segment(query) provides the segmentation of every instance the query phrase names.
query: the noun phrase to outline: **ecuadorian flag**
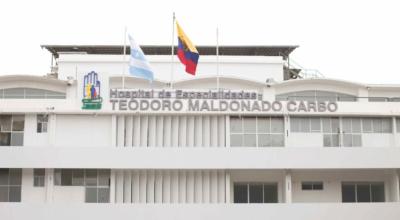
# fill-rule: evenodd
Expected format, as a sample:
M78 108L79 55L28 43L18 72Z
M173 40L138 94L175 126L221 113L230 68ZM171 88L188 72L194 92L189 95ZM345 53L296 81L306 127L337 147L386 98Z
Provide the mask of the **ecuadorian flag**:
M199 57L199 54L196 48L184 32L178 23L177 21L176 23L177 27L178 41L178 46L177 55L182 64L186 65L186 72L190 74L195 75L197 65Z

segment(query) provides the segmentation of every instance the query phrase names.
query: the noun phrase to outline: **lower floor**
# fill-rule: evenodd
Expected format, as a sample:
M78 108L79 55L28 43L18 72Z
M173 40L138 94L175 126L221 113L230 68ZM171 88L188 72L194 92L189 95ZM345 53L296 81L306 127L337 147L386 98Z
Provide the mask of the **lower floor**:
M400 201L399 171L395 169L342 169L338 170L328 169L303 170L299 169L282 170L166 170L126 169L122 170L108 169L14 169L0 168L0 202L17 202L35 204L68 204L91 203L158 204L199 204L260 203L385 203Z

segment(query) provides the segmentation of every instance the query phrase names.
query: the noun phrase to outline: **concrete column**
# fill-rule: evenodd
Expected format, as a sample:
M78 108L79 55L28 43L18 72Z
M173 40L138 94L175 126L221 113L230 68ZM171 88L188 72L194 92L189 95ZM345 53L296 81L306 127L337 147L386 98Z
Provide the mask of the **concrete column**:
M112 169L111 168L110 177L110 203L115 203L115 196L116 180L116 170Z
M292 203L292 179L291 170L286 170L285 173L284 190L285 199L285 203Z
M225 175L225 203L231 203L231 181L230 174L228 170L226 170Z
M45 183L46 191L46 195L45 202L47 203L51 203L53 202L53 198L54 182L54 169L45 169L45 179L46 179Z
M49 145L51 146L55 146L56 134L56 114L51 114L48 116L49 124L48 122L49 126L48 130L49 132Z

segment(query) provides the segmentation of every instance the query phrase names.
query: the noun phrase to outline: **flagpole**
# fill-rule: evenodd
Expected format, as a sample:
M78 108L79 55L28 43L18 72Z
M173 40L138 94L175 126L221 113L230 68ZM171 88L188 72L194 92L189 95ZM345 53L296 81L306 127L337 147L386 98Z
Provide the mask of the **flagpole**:
M123 69L122 84L122 89L126 88L125 87L125 72L126 56L126 40L127 32L127 28L125 25L124 30L124 38L123 53Z
M173 82L174 68L174 38L175 32L174 34L175 30L175 12L173 12L172 28L172 32L171 47L171 68L170 83L170 87L172 90L173 86Z
M216 31L216 52L217 68L217 91L219 91L220 87L219 72L219 31L217 26Z

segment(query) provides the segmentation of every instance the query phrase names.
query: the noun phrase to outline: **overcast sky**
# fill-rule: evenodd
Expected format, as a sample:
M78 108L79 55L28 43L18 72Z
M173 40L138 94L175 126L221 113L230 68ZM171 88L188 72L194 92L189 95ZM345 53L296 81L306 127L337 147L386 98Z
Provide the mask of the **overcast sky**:
M23 0L2 0L0 8L0 22L1 26L0 43L0 75L13 74L28 74L43 75L49 71L50 61L50 53L40 48L40 44L122 44L124 39L124 26L126 26L137 42L143 45L171 45L172 12L175 11L178 20L195 45L215 45L216 40L215 31L218 25L220 34L220 45L300 45L292 54L292 58L306 68L317 69L327 77L367 83L400 83L400 72L397 66L400 47L400 2L395 0L363 1L338 0L332 1L310 0L300 0L258 1L254 0L236 1L199 0L195 1L183 0L162 0L124 1L120 0L104 1L64 0L41 1Z

